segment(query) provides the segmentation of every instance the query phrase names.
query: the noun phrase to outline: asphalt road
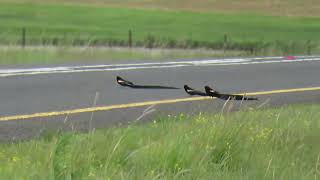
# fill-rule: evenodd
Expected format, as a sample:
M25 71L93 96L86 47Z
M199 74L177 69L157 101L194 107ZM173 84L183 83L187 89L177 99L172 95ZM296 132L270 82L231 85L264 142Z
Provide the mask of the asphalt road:
M205 85L209 85L222 92L230 93L254 92L311 87L320 87L320 60L302 60L297 61L281 59L275 62L253 63L258 61L233 61L226 63L205 63L196 64L176 63L158 68L159 64L148 64L143 68L126 68L130 67L140 67L140 65L115 65L116 69L100 70L102 66L92 67L79 67L74 71L59 72L56 70L40 74L18 71L8 75L7 69L0 70L4 74L0 79L0 117L13 116L24 114L29 114L92 107L98 91L96 106L105 106L138 102L185 98L189 97L183 89L175 90L134 89L118 86L115 81L115 77L119 76L139 84L148 84L181 87L185 84L201 90ZM42 117L30 119L6 121L0 122L0 141L6 141L16 139L27 139L37 136L47 129L71 129L86 130L90 127L98 128L116 124L123 124L138 118L146 107L135 107L94 113L93 120L89 122L93 113L82 113L71 115L65 122L65 116ZM221 110L224 102L220 100L205 100L199 101L157 105L153 116L147 115L145 119L161 114L175 114L180 112L195 113L202 111L212 112ZM320 103L320 91L302 92L261 95L259 102L250 102L241 105L258 106L264 102L268 105L282 105L296 103ZM117 67L126 67L121 69Z

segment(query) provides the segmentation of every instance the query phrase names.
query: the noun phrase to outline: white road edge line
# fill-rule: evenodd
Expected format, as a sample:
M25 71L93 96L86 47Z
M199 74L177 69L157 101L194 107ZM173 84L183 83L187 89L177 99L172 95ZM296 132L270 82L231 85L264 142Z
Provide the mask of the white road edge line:
M0 69L0 77L20 76L29 75L52 74L66 73L83 72L90 72L113 71L129 70L146 69L174 68L184 67L197 66L214 66L239 65L258 64L281 63L306 62L313 61L320 61L320 56L297 56L292 59L288 59L284 57L269 57L247 58L221 59L204 60L182 61L163 62L145 63L117 64L95 65L74 66L56 67L44 67L36 68L14 69Z

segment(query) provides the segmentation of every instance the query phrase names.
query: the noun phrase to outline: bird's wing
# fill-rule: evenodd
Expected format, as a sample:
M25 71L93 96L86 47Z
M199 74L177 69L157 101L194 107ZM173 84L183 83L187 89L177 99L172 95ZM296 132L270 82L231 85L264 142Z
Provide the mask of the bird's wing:
M133 86L134 84L133 83L122 78L118 76L117 77L117 83L123 86Z
M190 95L197 95L202 96L206 96L208 95L204 92L197 90L194 89L189 87L190 86L184 85L184 88L187 94L188 93Z

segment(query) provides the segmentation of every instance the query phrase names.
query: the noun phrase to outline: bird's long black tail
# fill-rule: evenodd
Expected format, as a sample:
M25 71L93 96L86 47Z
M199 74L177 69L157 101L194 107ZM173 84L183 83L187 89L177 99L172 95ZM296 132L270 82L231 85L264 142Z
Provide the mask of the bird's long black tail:
M241 96L243 97L236 97L235 101L236 100L242 100L247 101L248 100L249 101L254 100L258 100L258 98L252 97L245 97Z
M245 101L249 101L258 100L258 98L254 97L246 97L242 95L238 95L226 94L222 94L220 97L220 99L229 100L227 99L232 100L236 100L241 101L241 100Z

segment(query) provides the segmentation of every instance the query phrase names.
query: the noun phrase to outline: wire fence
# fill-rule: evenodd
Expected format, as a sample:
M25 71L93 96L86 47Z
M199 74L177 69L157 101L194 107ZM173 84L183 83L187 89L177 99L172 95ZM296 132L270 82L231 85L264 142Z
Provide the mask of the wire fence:
M22 30L8 33L8 32L0 34L0 45L17 45L22 47L35 45L48 46L90 46L129 47L143 47L151 49L154 48L178 48L189 49L202 48L227 51L228 50L234 50L245 51L249 54L265 54L268 52L274 52L277 54L300 54L311 55L319 48L319 44L311 40L299 41L286 41L282 40L270 41L257 40L237 41L232 40L232 36L225 34L221 38L221 40L211 41L201 41L193 39L185 39L181 40L165 37L157 37L156 35L150 34L143 38L135 39L133 30L129 29L126 37L116 38L105 37L84 33L67 33L63 32L59 34L46 34L45 32L37 34L32 32L25 28L20 28Z

